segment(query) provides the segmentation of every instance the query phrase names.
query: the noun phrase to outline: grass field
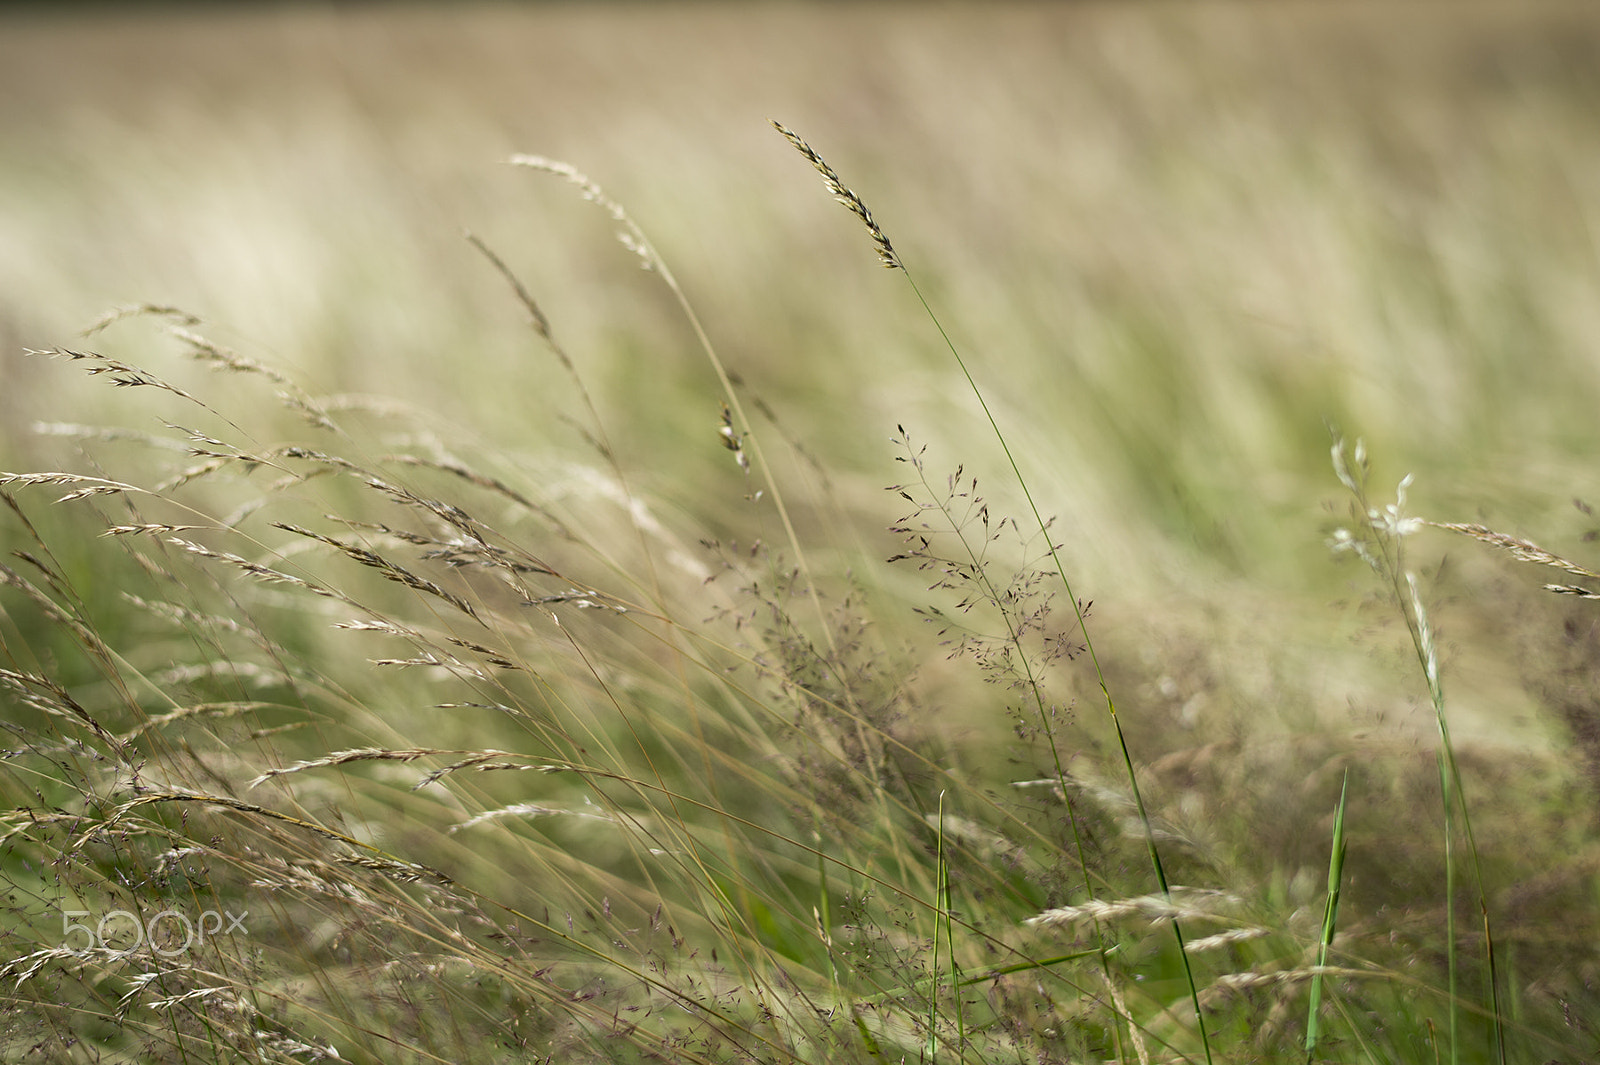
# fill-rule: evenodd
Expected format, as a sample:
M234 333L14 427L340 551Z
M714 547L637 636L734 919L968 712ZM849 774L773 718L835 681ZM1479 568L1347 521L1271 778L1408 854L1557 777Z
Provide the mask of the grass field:
M1600 708L1593 547L1600 332L1600 21L1586 4L1092 4L606 4L30 10L0 14L0 786L0 1059L8 1061L1082 1061L1578 1062L1594 1058L1600 1002Z

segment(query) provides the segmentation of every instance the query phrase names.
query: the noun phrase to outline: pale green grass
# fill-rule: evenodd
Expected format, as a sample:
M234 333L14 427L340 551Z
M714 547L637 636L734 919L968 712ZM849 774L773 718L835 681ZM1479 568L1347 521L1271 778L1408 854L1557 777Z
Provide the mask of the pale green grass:
M1593 334L1592 154L1593 41L1578 7L1548 6L1518 17L1495 7L1288 6L1260 9L993 8L930 15L853 4L848 10L570 7L521 11L277 14L88 25L37 19L7 27L4 75L7 380L34 381L14 349L55 344L114 304L147 299L196 309L245 349L303 369L311 388L396 391L507 438L571 443L500 398L553 386L459 231L470 227L514 258L603 399L620 404L619 445L649 455L703 426L711 381L678 317L626 276L627 257L601 239L602 221L555 209L560 190L533 188L498 161L519 150L576 161L631 206L680 273L741 374L841 481L869 473L896 421L964 425L965 402L945 387L946 365L887 276L848 284L852 233L811 196L763 125L777 115L833 148L922 260L952 333L977 361L1005 368L993 397L1042 491L1083 534L1085 565L1158 589L1207 564L1293 587L1317 568L1280 529L1308 519L1307 488L1321 479L1325 417L1356 427L1398 471L1448 464L1457 477L1423 486L1459 506L1483 494L1547 508L1576 482L1597 384L1585 339ZM648 402L630 387L646 367L679 402ZM879 381L837 391L842 372L867 360ZM469 353L485 389L451 371Z
M6 484L0 658L8 716L2 868L9 882L6 1057L306 1060L325 1042L351 1060L1200 1060L1195 1004L1220 1061L1304 1056L1310 1008L1319 1061L1493 1060L1497 1026L1516 1062L1582 1055L1597 930L1592 605L1551 599L1496 558L1426 527L1408 545L1423 608L1371 609L1384 590L1330 560L1325 540L1342 514L1327 425L1367 438L1381 485L1415 471L1411 509L1438 522L1485 521L1584 564L1594 435L1595 144L1600 36L1580 6L995 7L568 7L296 12L85 23L13 16L0 35L0 467L105 478L143 490L50 501L105 480ZM249 907L260 924L186 962L57 956L62 909L151 911ZM794 125L850 178L947 330L1050 531L1048 545L926 312L768 125ZM524 150L577 163L629 211L669 272L646 273L570 186L504 162ZM1450 936L1453 840L1433 753L1445 729L1446 791L1464 790L1479 870ZM117 389L22 347L96 350L172 386ZM109 306L143 301L195 311L200 321L144 314L78 338ZM1492 914L1500 1016L1487 1017L1479 899ZM1325 915L1330 839L1345 844L1337 930ZM1426 683L1404 652L1420 617L1429 620ZM1055 583L1069 572L1087 611L1082 633ZM538 301L540 331L482 246ZM1073 649L1092 633L1099 675Z

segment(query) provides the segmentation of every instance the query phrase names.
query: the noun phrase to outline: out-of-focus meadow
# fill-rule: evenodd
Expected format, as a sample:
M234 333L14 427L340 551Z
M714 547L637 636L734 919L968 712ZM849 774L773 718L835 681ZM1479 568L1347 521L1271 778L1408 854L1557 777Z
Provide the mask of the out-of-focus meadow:
M950 365L897 278L862 268L860 238L766 124L776 117L809 138L862 190L975 360L1047 501L1080 536L1087 558L1157 589L1199 559L1225 573L1300 582L1321 563L1314 528L1331 422L1366 437L1387 468L1417 471L1423 510L1456 516L1484 501L1531 524L1582 492L1596 390L1593 207L1596 30L1583 5L1202 5L1192 9L1115 5L939 6L576 5L245 9L118 17L116 8L9 19L3 42L3 315L8 449L68 384L18 351L61 344L112 306L145 300L190 309L244 349L293 367L321 390L373 390L417 400L505 445L563 443L558 391L505 292L460 234L478 232L521 273L618 417L625 448L698 466L717 391L680 318L562 186L504 165L517 150L572 161L629 208L676 270L730 364L838 476L877 483L893 424L921 427L978 464L971 404L950 385Z
M931 577L881 560L900 551L902 425L938 488L959 464L995 512L1028 521L1006 457L927 311L769 120L802 134L870 205L983 392L1091 612L1139 772L1162 783L1168 814L1248 868L1253 847L1326 848L1335 783L1298 744L1377 750L1400 766L1352 804L1405 806L1436 741L1435 718L1402 621L1367 568L1327 546L1350 507L1328 457L1336 435L1365 439L1377 504L1410 472L1409 512L1438 521L1481 522L1591 564L1600 472L1600 22L1589 4L572 4L30 9L0 15L0 469L119 474L115 440L80 455L86 425L159 432L180 413L28 349L79 348L148 368L270 435L296 422L181 356L158 315L134 314L80 337L117 307L179 307L207 339L286 374L328 410L352 410L367 457L410 446L523 487L625 572L633 538L661 535L663 572L628 576L697 618L731 607L695 589L753 539L785 539L719 436L725 388L670 290L614 238L615 222L560 178L507 162L517 152L570 162L628 210L680 283L746 410L794 520L794 539L821 580L855 579L922 715L908 734L967 751L974 792L1003 782L1012 735L998 687L950 660L925 620ZM1468 803L1506 786L1521 805L1483 823L1501 845L1490 861L1531 930L1507 949L1580 959L1542 971L1516 1016L1536 1031L1595 968L1540 906L1580 896L1592 877L1600 708L1591 697L1595 607L1547 596L1539 574L1475 541L1427 527L1406 540L1439 637L1444 689L1467 752ZM1374 911L1437 884L1428 857L1366 856ZM537 301L588 394L528 325L524 307L467 232L494 251ZM1087 673L1062 683L1096 749L1110 750ZM1316 907L1304 863L1275 870L1277 903ZM425 740L398 709L385 745L472 746L468 729ZM1192 1056L1196 1046L1120 999L1117 1015ZM36 486L22 487L41 529L67 523ZM1556 853L1582 871L1539 886L1536 864ZM1042 566L1042 537L993 549ZM1514 854L1519 823L1561 834ZM1314 769L1319 790L1281 799ZM28 548L16 523L4 529L7 550ZM1028 1027L999 1005L997 1028Z
M1584 5L1199 5L764 6L578 5L311 7L11 16L0 44L0 209L5 451L18 454L36 420L85 421L106 395L21 351L62 345L113 306L150 301L200 314L214 336L296 372L313 391L363 391L415 402L503 449L555 455L572 446L563 384L463 231L478 233L522 275L615 419L622 455L648 456L670 500L707 522L726 498L715 489L717 384L680 315L565 186L504 164L514 151L566 159L598 180L636 216L681 279L729 365L821 463L851 505L877 512L892 428L902 422L972 469L999 471L984 429L933 332L897 278L867 268L857 233L766 123L776 117L812 140L864 192L973 362L1078 563L1143 600L1238 584L1296 612L1328 595L1319 506L1328 495L1329 424L1367 440L1388 480L1415 471L1418 511L1445 519L1481 516L1567 544L1586 524L1567 504L1587 490L1597 395L1595 205L1598 30Z

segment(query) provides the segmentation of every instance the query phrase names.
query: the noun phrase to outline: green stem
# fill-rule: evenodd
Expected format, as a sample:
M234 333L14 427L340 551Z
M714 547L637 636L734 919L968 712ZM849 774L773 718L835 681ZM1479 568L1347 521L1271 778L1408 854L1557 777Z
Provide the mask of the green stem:
M1106 709L1116 735L1142 826L1154 874L1164 896L1170 901L1171 892L1126 740L1109 687L1088 629L1083 605L1075 595L1058 552L1048 533L1048 527L1035 501L1005 436L965 361L903 262L899 268L956 362L990 426L1022 491L1036 525L1045 533L1048 553L1073 609L1077 625L1105 700ZM1206 1061L1210 1065L1213 1059L1197 989L1180 921L1174 920L1171 924L1188 986L1192 1006ZM1046 731L1065 795L1065 776L1053 733Z

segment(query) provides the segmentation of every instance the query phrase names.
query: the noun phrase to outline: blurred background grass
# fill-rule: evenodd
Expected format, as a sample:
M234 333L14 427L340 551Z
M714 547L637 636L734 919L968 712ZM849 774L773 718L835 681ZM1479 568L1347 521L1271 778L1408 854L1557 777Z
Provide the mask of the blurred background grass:
M867 199L973 365L1071 559L1156 700L1187 706L1208 675L1280 694L1288 718L1344 717L1371 647L1345 652L1362 619L1325 606L1367 583L1327 558L1330 424L1367 439L1383 484L1415 471L1414 509L1439 520L1479 518L1576 555L1592 522L1568 503L1592 492L1600 371L1600 272L1595 234L1600 200L1600 22L1587 4L1205 4L1038 5L570 4L8 9L0 43L0 454L10 469L72 462L29 431L36 421L132 420L126 396L21 350L79 343L170 368L170 343L137 326L82 342L74 334L112 307L149 301L200 314L208 336L288 370L314 393L376 393L411 404L562 495L586 492L578 398L463 231L479 234L526 280L607 413L620 461L682 535L749 536L741 487L717 441L718 384L669 298L563 183L504 164L518 150L571 161L628 207L683 282L726 362L816 462L780 468L802 502L803 533L836 569L892 549L894 425L931 444L934 469L967 463L999 510L1018 510L987 432L919 306L766 121L777 117L807 137ZM1483 736L1538 739L1545 731L1525 694L1526 653L1507 635L1509 603L1478 586L1458 594L1459 700Z

